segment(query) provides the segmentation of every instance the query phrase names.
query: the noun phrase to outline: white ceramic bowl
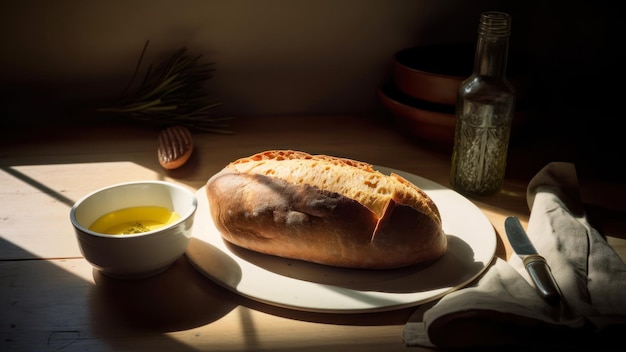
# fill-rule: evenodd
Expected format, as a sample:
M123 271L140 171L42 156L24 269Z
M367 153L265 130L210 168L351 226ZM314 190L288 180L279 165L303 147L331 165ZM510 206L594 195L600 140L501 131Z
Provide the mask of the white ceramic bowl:
M74 204L70 212L70 219L75 230L80 249L86 260L105 275L117 278L130 279L144 278L156 275L168 269L185 251L190 240L197 203L195 193L179 185L161 181L140 181L117 184L97 190L85 196ZM177 213L179 218L165 226L146 232L136 234L112 235L95 232L89 229L96 220L106 214L126 208L144 206L160 206Z

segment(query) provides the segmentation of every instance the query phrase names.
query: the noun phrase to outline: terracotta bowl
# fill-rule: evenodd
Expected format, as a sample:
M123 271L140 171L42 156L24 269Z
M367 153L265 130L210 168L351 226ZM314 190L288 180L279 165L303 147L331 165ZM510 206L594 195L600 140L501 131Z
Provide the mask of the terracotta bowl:
M436 104L416 99L402 92L391 82L387 82L380 86L378 90L378 96L382 103L389 111L400 129L424 144L432 146L438 149L451 150L454 139L455 119L454 106Z
M438 104L416 99L399 90L392 82L386 82L379 87L378 96L384 107L388 109L398 128L414 140L426 146L443 151L451 151L454 143L454 135L456 124L455 107L450 105ZM530 116L530 109L521 106L515 116L511 132L512 140L520 132Z
M475 44L456 44L441 44L412 47L399 51L394 55L393 68L393 80L398 89L411 97L425 101L441 104L455 105L457 90L464 79L471 75L473 69L475 50ZM527 60L519 53L510 52L508 57L507 76L515 88L518 100L524 100L527 94L528 86L526 76Z

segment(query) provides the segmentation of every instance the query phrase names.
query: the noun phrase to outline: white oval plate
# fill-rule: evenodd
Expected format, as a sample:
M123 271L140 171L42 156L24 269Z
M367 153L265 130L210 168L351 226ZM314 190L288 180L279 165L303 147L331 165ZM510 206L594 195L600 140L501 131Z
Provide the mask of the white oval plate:
M494 258L497 244L495 230L482 211L466 198L456 192L430 180L405 172L380 166L375 166L380 171L387 174L394 172L422 188L433 200L440 210L444 230L448 238L448 250L440 259L429 265L387 270L371 270L340 268L261 254L237 247L224 241L211 219L207 197L204 187L197 191L198 204L192 238L186 254L194 267L207 277L226 288L251 299L268 304L297 310L317 312L348 313L383 311L403 308L422 304L439 298L468 284L482 273Z

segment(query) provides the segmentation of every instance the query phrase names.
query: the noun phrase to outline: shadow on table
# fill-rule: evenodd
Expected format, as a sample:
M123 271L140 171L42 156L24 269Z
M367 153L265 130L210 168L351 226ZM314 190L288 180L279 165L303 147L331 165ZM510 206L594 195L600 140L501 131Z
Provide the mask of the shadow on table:
M64 349L101 351L120 350L164 350L179 351L194 350L167 333L186 330L212 323L231 312L237 305L231 294L205 278L192 268L185 257L181 257L169 270L155 277L133 281L122 281L105 277L84 264L82 258L43 260L0 260L0 333L3 337L0 350L60 350ZM9 248L11 253L21 253L26 258L34 255L0 237L0 247ZM96 285L84 277L93 274Z
M169 332L185 330L205 325L220 319L234 309L238 304L232 300L231 294L204 277L191 266L184 255L176 261L172 267L160 275L140 280L121 280L108 277L94 269L93 274L96 285L96 289L90 305L94 329L102 329L102 333L110 333L110 329L116 329L123 326L132 326L132 328L148 331Z

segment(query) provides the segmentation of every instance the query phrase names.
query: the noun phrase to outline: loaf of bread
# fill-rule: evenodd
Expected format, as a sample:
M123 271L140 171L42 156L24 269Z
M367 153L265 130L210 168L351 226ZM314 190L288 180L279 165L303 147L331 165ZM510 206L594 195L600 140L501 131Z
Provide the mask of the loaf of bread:
M447 240L442 228L440 213L435 203L423 190L396 174L386 175L375 170L370 164L348 159L289 150L271 150L232 162L207 181L206 189L211 215L217 228L225 240L243 248L266 254L340 267L378 269L397 268L434 261L446 252Z

